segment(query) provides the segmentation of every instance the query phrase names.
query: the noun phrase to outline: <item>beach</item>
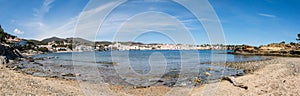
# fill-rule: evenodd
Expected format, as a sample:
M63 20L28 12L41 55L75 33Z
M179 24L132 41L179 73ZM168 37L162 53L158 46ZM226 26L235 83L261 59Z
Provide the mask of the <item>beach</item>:
M27 95L25 96L46 95L55 95L64 96L73 95L73 96L77 95L81 95L83 94L79 88L78 87L77 81L67 80L58 79L54 78L49 78L35 77L31 75L24 74L13 70L7 69L9 68L3 67L6 65L0 64L0 95L3 96L8 96L6 95L15 96L22 96Z
M72 96L83 95L89 95L93 94L86 91L91 89L84 89L84 85L80 87L80 84L84 84L86 86L92 86L98 90L103 90L103 92L99 92L104 96L111 95L117 95L122 96L122 95L145 96L162 96L166 94L180 96L184 95L197 96L202 95L229 96L227 95L235 96L239 96L244 95L248 96L259 95L269 95L273 96L288 95L293 95L295 96L300 95L300 58L295 58L275 57L276 62L273 62L273 64L264 64L263 66L256 70L243 76L240 76L235 79L237 83L238 82L248 87L248 89L244 89L239 87L233 86L233 84L225 80L215 83L204 84L193 88L179 87L157 86L152 86L145 88L134 88L130 86L113 85L94 83L96 84L85 82L82 83L75 80L67 80L56 78L37 77L18 72L5 67L5 65L1 64L0 75L0 95L68 95ZM181 90L174 93L168 92L175 89ZM260 63L258 62L249 62L252 63Z
M24 0L0 0L1 5L0 26L0 96L300 96L300 32L299 22L300 13L295 9L300 9L300 0L196 0L33 0L29 2Z

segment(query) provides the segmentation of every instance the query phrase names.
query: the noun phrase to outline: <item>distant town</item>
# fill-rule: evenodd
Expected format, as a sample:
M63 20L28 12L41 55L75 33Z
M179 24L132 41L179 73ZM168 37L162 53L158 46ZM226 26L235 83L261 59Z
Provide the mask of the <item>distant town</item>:
M90 41L80 38L68 38L64 39L56 37L52 37L52 38L45 39L41 41L33 40L26 40L26 44L16 44L19 46L28 46L28 43L29 44L33 45L30 47L35 47L32 49L36 49L42 52L75 52L96 51L101 51L120 50L232 50L238 46L234 45L224 45L218 44L212 45L206 44L200 45L180 44L145 44L138 42L118 42L100 41L94 42ZM22 42L20 38L15 38L13 39L7 39L8 42ZM38 51L30 50L33 51L28 53L30 53L34 52L33 54L37 52Z
M42 40L41 41L37 40L30 40L19 38L10 34L6 33L0 26L0 39L1 45L7 46L17 50L24 55L28 56L38 54L58 52L77 52L96 51L100 51L123 50L234 50L234 54L261 54L282 55L295 56L300 54L300 46L299 42L297 43L292 42L288 43L282 42L278 43L274 43L266 45L262 45L258 47L254 46L246 45L234 45L212 44L193 45L189 44L162 44L156 43L150 44L146 44L139 42L134 42L130 41L126 42L121 42L99 41L91 41L80 38L63 38L53 37ZM300 34L298 34L298 38L296 40L300 41Z
M207 44L200 45L182 44L150 44L146 44L138 42L119 42L101 41L97 41L95 42L87 40L80 38L66 38L66 39L55 37L48 38L40 41L38 40L32 40L22 39L4 32L0 25L1 33L0 31L1 44L12 47L19 50L22 54L26 55L30 55L46 53L55 52L75 52L96 51L101 51L122 50L231 50L235 49L238 45L227 45L217 44L213 45Z

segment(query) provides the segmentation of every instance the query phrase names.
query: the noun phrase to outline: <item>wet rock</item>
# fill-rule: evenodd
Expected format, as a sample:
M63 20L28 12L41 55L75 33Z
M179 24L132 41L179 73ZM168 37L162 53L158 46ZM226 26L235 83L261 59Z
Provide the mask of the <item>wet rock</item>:
M58 76L54 75L50 75L50 78L58 78Z
M0 56L5 56L5 59L8 60L13 60L17 58L22 58L23 57L18 50L6 45L0 44Z
M36 64L40 66L43 66L43 64L36 62L35 62L32 64Z
M55 59L59 57L56 56L50 56L46 58L50 59Z
M18 66L14 66L14 67L10 69L15 70L19 70L23 68L24 67Z
M35 60L44 60L44 58L35 58Z
M61 76L70 77L74 77L76 76L72 73L62 73Z
M143 88L149 88L151 86L133 86L134 89Z
M165 81L161 80L158 80L159 81L156 81L160 83Z
M179 73L181 72L177 71L171 71L162 76L162 78L168 79L175 78L179 78Z
M173 87L176 83L177 82L167 82L162 85L164 85L169 87Z
M34 58L30 57L26 59L29 61L27 62L35 62Z
M240 72L235 75L237 76L244 76L244 73Z
M208 71L212 71L214 69L212 68L207 68Z
M63 67L63 65L59 64L59 67Z

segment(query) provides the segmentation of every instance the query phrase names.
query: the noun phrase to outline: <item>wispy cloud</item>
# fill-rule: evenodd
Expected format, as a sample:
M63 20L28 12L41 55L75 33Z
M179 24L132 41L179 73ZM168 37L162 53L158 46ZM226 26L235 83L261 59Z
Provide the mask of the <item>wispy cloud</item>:
M33 12L33 17L30 19L25 20L21 22L20 23L21 26L25 28L24 30L26 30L28 34L30 34L34 33L34 35L30 36L30 38L39 39L41 38L39 37L37 37L41 34L45 34L45 32L46 32L50 29L52 29L50 25L46 22L45 22L44 18L50 10L52 6L52 3L56 0L44 0L42 3L42 4L39 8L33 9L34 13Z
M73 16L71 20L61 22L57 21L56 26L49 25L47 22L43 22L43 17L46 13L50 11L51 5L55 0L45 0L45 1L39 11L36 11L36 16L41 20L34 20L31 22L26 24L25 26L30 26L27 28L36 28L37 32L33 38L43 39L52 36L56 36L65 38L66 37L72 37L72 36L85 38L86 39L92 40L96 37L99 38L111 39L117 31L125 22L126 24L126 30L122 30L124 34L130 32L131 33L136 32L144 30L151 30L151 28L156 29L162 31L166 31L175 33L177 32L185 32L185 29L180 30L176 30L176 28L181 27L186 27L186 29L190 29L194 28L194 22L204 21L211 22L217 22L208 18L203 18L200 20L193 18L191 18L190 14L186 14L179 9L173 10L178 14L173 14L169 16L165 14L147 14L139 15L139 18L135 18L135 20L130 20L131 16L138 15L139 10L126 10L129 6L133 6L132 4L128 4L123 6L117 11L111 13L114 15L109 16L104 20L100 20L101 16L106 17L107 12L110 12L113 8L119 4L121 4L120 0L119 1L103 3L95 2L89 2L96 6L87 6L84 11L79 14L81 15ZM149 11L155 10L156 11L163 11L169 9L159 5L157 10L152 9L151 5ZM135 6L138 7L145 8L145 11L149 6ZM178 20L179 25L174 20ZM102 24L100 29L98 31L100 24ZM131 21L129 24L127 21ZM201 25L197 25L198 28ZM99 4L99 6L95 5ZM139 26L139 28L136 27Z
M135 16L126 20L126 22L114 22L117 23L112 25L114 26L109 26L110 24L105 25L104 28L109 28L111 33L115 34L113 38L110 38L116 41L131 41L138 37L142 34L149 32L158 32L165 35L171 39L176 43L182 43L186 44L190 42L191 42L192 39L187 27L181 22L174 17L176 16L174 16L159 12L153 12L149 11L151 12L147 12L135 15Z
M270 14L263 13L259 13L258 15L271 18L276 18L277 16Z
M77 36L81 36L86 39L93 38L97 32L94 30L97 30L99 26L102 21L98 18L104 14L105 17L106 11L109 11L109 8L113 8L113 7L121 2L117 1L116 2L112 2L103 4L102 6L98 6L89 8L90 7L84 8L88 10L86 10L80 13L80 15L75 16L71 19L59 27L55 28L50 28L53 30L48 30L47 34L40 34L36 36L39 38L43 38L51 36L56 36L65 38L68 37ZM76 33L75 32L74 34L75 30L77 30ZM94 2L97 3L98 5L98 2Z
M51 4L56 0L46 0L42 3L44 4L38 9L33 10L36 12L34 14L32 14L38 18L38 19L42 19L47 12L49 12L49 11L51 7Z
M19 30L21 29L15 28L13 32L16 34L24 34L24 31Z

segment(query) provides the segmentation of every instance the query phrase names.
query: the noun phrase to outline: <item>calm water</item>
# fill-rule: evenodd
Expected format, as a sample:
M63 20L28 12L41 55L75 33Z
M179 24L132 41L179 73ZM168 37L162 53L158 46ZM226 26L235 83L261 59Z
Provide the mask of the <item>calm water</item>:
M230 68L224 67L224 63L220 63L219 65L210 65L205 62L235 62L256 60L265 59L258 56L247 56L227 54L222 54L231 51L209 50L188 50L184 51L172 50L149 50L145 51L129 51L85 52L62 53L58 53L44 54L36 55L35 58L40 58L57 57L53 59L48 59L38 62L44 64L44 68L52 72L50 73L74 73L75 68L75 73L79 73L83 75L78 78L84 80L98 81L105 82L112 84L129 84L145 86L150 85L167 85L169 86L181 84L183 85L187 85L191 84L191 80L196 77L202 78L203 82L211 81L220 79L222 76L226 76L239 74L243 74L243 70L238 70ZM207 73L211 74L208 77ZM58 64L61 67L57 67ZM160 82L156 81L160 80Z

